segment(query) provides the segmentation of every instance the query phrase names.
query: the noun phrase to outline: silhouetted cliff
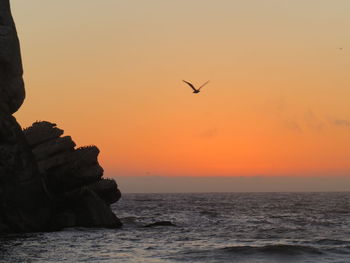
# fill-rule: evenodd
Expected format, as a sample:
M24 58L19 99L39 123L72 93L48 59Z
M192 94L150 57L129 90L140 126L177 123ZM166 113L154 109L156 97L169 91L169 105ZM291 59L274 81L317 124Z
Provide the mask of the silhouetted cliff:
M118 200L121 195L116 183L114 180L103 179L103 169L98 163L97 157L99 153L98 147L93 146L75 149L75 144L69 136L62 137L63 131L57 128L55 124L47 122L38 122L23 131L12 114L17 111L24 101L25 95L20 47L14 22L11 15L9 0L0 0L0 233L56 230L61 228L77 226L94 227L120 227L121 223L111 210L110 205Z

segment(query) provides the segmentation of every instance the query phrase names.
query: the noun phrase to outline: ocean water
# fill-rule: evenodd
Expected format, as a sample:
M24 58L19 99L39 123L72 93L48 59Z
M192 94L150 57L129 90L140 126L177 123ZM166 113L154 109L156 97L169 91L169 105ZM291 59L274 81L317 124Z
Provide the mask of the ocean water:
M303 262L350 262L350 193L216 193L212 194L126 194L113 208L124 224L123 229L67 229L60 232L2 236L0 240L0 262L114 262L149 263L167 262L171 263L184 262L215 262L219 263L232 262L244 263ZM177 226L143 227L157 221L170 221Z

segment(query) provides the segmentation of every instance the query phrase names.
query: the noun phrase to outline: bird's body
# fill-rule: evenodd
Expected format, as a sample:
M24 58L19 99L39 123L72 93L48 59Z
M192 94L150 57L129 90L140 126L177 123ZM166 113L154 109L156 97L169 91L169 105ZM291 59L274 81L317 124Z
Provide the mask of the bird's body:
M197 89L194 87L194 85L189 82L188 82L184 80L182 81L184 82L190 86L193 90L193 94L194 92L195 94L199 93L202 87L203 87L208 83L210 82L208 81L206 82Z

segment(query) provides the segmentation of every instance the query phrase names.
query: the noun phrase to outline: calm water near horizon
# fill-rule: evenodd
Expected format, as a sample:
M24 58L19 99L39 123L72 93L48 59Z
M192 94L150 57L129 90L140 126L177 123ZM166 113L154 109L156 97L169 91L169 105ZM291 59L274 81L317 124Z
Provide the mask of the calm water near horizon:
M224 193L202 194L127 194L112 208L124 223L123 229L67 229L61 232L0 236L0 262L115 262L150 263L167 262L171 263L182 262L240 262L244 263L291 262L350 262L350 192L343 193ZM164 220L173 222L176 226L143 227L147 224Z

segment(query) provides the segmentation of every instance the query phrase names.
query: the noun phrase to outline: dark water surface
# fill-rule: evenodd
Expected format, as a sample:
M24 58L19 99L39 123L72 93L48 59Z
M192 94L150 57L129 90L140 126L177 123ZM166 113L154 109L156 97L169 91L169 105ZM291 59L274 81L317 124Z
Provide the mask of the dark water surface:
M121 230L75 229L67 229L61 232L5 236L0 238L0 262L130 262L135 263L146 262L239 262L243 263L266 262L350 262L350 193L220 193L216 194L125 194L122 200L112 207L125 225ZM173 222L177 226L142 227L147 224L164 220Z

